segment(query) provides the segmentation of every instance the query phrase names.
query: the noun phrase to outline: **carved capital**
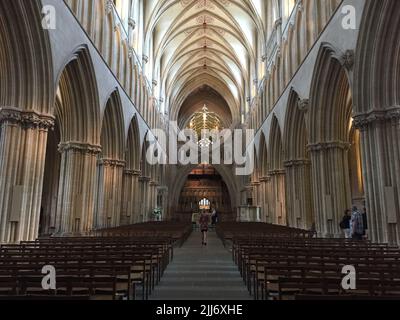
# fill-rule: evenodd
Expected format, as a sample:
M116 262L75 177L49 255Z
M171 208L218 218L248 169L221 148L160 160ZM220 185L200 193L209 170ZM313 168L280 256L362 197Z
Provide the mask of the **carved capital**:
M270 170L269 172L269 176L271 177L281 175L283 175L287 172L283 169L278 169L276 170Z
M337 141L333 141L329 142L325 142L312 144L308 145L308 148L310 152L319 152L327 150L336 149L349 150L351 146L351 144L347 142Z
M98 161L98 165L106 167L120 168L124 168L126 166L126 162L122 160L114 159L101 159Z
M114 5L112 0L105 0L105 11L106 15L112 14L111 13L113 10Z
M275 27L274 25L275 29L276 29L282 25L282 18L280 18L275 21Z
M100 154L102 150L101 146L88 144L87 143L71 142L67 142L65 143L61 143L58 148L60 153L68 152L70 151L76 153L87 154L96 156L96 155Z
M139 176L141 175L141 171L139 170L128 170L130 169L124 171L125 176L126 175L131 176Z
M303 0L297 0L297 10L301 12L305 11L304 10L304 7Z
M309 166L311 165L311 161L308 159L296 159L294 160L289 160L284 162L284 166L287 168L294 167L302 167Z
M128 52L128 57L130 58L134 57L135 53L134 48L131 46L130 45Z
M365 131L369 126L379 123L384 123L390 121L394 125L398 125L400 120L400 109L399 105L394 107L380 110L375 110L362 114L358 114L354 116L353 124L355 128L361 131Z
M309 104L310 106L309 99L299 99L298 104L298 106L299 110L303 112L307 112L309 109Z
M400 124L400 108L395 108L391 110L388 110L385 118L391 121L393 126L396 126Z
M269 55L266 54L262 55L262 62L263 62L267 61L268 57L268 56Z
M348 70L352 70L354 65L355 59L355 55L354 50L347 50L342 56L341 58L341 62L344 67Z
M128 25L133 31L136 27L136 22L133 18L129 18L128 23Z
M30 129L53 130L55 123L55 119L53 116L40 114L34 111L26 111L15 108L5 107L0 109L0 125L5 124L17 125L22 127L24 129Z
M139 181L144 183L148 183L152 180L150 179L152 178L148 177L141 176L140 178L139 176Z
M160 186L158 183L152 180L151 180L149 185L153 187L157 187Z

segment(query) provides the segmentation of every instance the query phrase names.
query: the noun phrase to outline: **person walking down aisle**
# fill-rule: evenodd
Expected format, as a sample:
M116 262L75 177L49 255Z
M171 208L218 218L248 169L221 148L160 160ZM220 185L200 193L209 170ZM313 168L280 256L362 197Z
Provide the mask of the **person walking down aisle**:
M202 234L202 245L205 246L207 245L207 236L210 220L208 213L205 211L203 211L199 221L200 227Z

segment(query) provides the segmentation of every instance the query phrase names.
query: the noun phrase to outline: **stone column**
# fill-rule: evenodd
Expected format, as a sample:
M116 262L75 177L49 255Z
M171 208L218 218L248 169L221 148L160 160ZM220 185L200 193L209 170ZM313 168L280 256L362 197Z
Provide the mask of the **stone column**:
M396 107L383 110L372 111L368 113L356 115L354 122L355 127L361 131L361 143L363 163L367 213L368 213L369 235L372 241L396 244L400 244L400 129L400 107Z
M54 118L48 115L44 115L31 111L25 111L8 107L0 107L0 243L8 243L35 240L38 235L45 160L48 130L54 127Z
M253 185L254 199L255 200L254 205L256 207L261 207L261 191L260 193L261 183L258 181L254 181L252 185ZM256 220L255 222L257 222Z
M272 218L272 223L282 225L286 225L287 221L286 216L286 209L285 186L285 170L276 170L268 172L271 179L270 183L271 185L271 194L272 198L270 204L270 214Z
M272 185L272 181L271 176L266 176L265 179L265 210L264 208L265 214L265 218L267 223L274 223L272 205L274 202L273 190Z
M59 149L61 156L60 184L59 189L57 217L58 217L58 233L62 235L69 234L84 234L92 230L94 223L95 196L97 157L101 152L101 147L84 143L67 142L60 144Z
M98 161L98 174L99 180L98 184L97 209L97 220L96 222L97 228L107 228L120 226L120 222L122 209L122 186L123 172L126 164L125 161L112 159L102 159Z
M261 177L260 180L260 184L261 204L261 221L263 222L267 222L268 209L267 188L268 178L266 177Z
M150 189L150 197L149 210L149 214L153 214L153 210L156 208L157 202L157 192L158 184L154 181L150 181L150 185L149 183Z
M346 209L352 208L350 181L348 163L348 153L350 146L348 142L338 142L321 143L310 145L309 148L311 153L313 190L314 202L314 211L316 215L316 227L320 236L325 237L341 237L342 235L339 225Z
M139 213L140 221L138 222L147 222L148 220L149 196L149 186L150 178L141 176L139 179L140 197L140 209Z
M122 211L121 224L133 224L136 222L135 217L136 217L137 207L136 207L138 202L137 198L138 188L138 180L140 175L140 171L134 170L124 170L123 189L123 198Z
M168 187L166 186L159 186L157 189L157 195L161 196L161 201L162 217L163 221L168 220L167 209L168 211Z
M133 223L139 223L141 222L140 218L141 208L141 185L140 181L141 171L139 170L135 170L134 185L134 189L135 193L133 197L134 208L133 215Z
M307 159L298 159L285 162L286 174L286 201L287 217L289 226L292 227L300 228L309 230L314 222L312 198L311 173L311 161Z

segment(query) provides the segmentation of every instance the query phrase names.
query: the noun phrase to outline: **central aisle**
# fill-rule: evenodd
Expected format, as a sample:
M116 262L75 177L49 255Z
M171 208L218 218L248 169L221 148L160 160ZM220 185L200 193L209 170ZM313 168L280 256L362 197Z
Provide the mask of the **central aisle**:
M201 242L201 236L200 232L194 231L186 243L180 248L175 249L174 254L174 260L169 266L163 277L161 282L156 288L154 294L149 298L152 300L252 300L244 284L237 267L232 260L231 254L225 248L215 232L210 232L209 236L208 247L202 247Z

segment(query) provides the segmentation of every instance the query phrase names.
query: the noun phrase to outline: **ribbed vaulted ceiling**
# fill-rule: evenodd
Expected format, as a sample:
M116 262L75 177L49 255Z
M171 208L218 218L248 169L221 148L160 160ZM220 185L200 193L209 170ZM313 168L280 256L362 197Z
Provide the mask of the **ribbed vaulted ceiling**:
M197 0L153 1L149 0L147 7L149 17L146 34L150 35L154 38L146 43L152 43L152 47L147 51L154 53L151 59L154 63L153 75L160 83L162 96L166 97L171 113L171 118L177 120L182 106L188 97L196 90L206 84L221 95L228 105L233 124L240 122L240 108L246 101L246 97L251 95L253 80L257 77L259 68L257 58L264 49L259 48L260 39L264 39L262 20L260 14L263 0ZM195 112L201 111L202 105Z

